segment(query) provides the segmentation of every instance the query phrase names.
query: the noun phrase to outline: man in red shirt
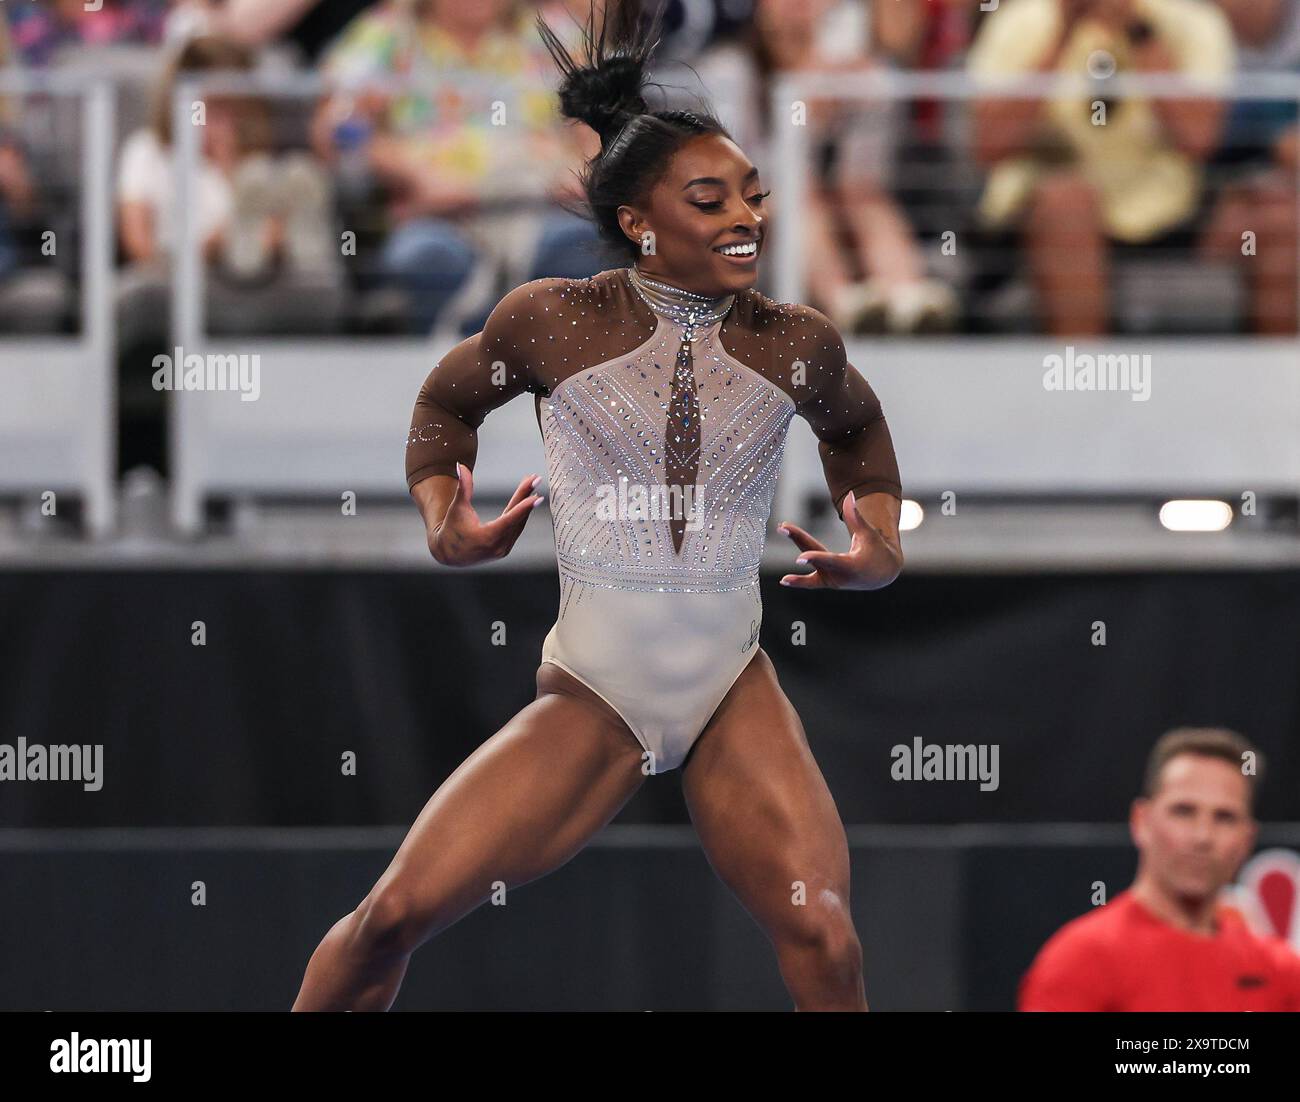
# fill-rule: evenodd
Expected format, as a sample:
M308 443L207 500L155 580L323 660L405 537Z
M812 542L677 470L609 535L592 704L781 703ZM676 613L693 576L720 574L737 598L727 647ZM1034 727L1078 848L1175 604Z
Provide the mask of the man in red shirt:
M1131 834L1140 854L1136 881L1107 904L1066 924L1043 946L1019 987L1020 1011L1300 1011L1300 958L1280 939L1259 937L1250 931L1237 911L1217 899L1254 847L1258 827L1253 815L1254 788L1258 780L1258 754L1247 740L1232 731L1184 727L1160 738L1148 761L1142 796L1134 801L1130 816Z

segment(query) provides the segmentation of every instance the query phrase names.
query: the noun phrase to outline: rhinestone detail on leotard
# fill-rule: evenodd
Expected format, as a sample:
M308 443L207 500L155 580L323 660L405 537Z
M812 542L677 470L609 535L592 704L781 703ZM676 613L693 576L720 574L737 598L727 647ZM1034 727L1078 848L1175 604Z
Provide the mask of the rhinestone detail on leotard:
M661 320L653 336L637 350L564 379L541 406L562 594L561 610L588 585L640 591L715 592L755 586L788 426L796 407L790 397L763 377L738 364L720 345L718 319L693 334L695 397L699 412L698 511L676 551L668 517L602 514L597 507L601 497L616 497L620 478L633 487L665 484L665 435L675 357L687 327L657 312Z
M629 282L650 309L680 326L681 343L676 352L665 431L665 480L668 487L697 487L701 445L700 413L691 345L711 326L723 320L734 302L734 294L712 298L646 278L634 265L629 270ZM672 515L669 524L674 550L681 554L687 521L683 515Z

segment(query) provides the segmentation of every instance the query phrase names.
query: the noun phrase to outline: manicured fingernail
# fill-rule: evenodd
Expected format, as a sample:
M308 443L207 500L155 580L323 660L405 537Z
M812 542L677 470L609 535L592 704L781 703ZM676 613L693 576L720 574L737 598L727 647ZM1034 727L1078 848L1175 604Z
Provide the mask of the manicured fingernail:
M538 497L534 503L533 508L540 506L544 500L544 495Z
M797 564L802 565L807 565L809 561L805 558L798 558L796 561Z
M782 577L779 584L785 586L789 586L791 583Z

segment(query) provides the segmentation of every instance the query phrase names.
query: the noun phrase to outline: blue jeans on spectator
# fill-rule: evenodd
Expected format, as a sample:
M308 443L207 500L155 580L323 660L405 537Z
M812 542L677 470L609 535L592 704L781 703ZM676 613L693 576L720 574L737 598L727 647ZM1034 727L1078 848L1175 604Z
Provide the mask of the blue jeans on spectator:
M431 332L443 308L448 304L471 273L477 258L473 244L452 220L430 217L417 219L399 226L386 241L381 262L386 275L410 294L412 320L422 334ZM562 209L542 216L543 222L529 280L548 277L587 278L613 265L610 256L602 250L594 225L582 218ZM480 317L468 320L462 328L467 335L481 330L491 307Z
M19 265L19 259L18 250L11 230L9 213L6 205L0 201L0 280L18 269Z

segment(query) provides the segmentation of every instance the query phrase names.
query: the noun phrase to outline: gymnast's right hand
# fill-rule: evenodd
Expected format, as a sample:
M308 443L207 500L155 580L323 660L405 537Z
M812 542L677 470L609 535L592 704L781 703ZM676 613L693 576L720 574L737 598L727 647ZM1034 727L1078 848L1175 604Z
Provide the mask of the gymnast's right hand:
M482 523L472 505L473 483L472 473L463 463L457 463L459 474L451 500L441 521L429 527L428 547L435 560L448 566L466 566L501 558L508 554L522 532L530 513L544 501L544 496L533 493L541 479L540 474L523 479L500 515L487 523Z

